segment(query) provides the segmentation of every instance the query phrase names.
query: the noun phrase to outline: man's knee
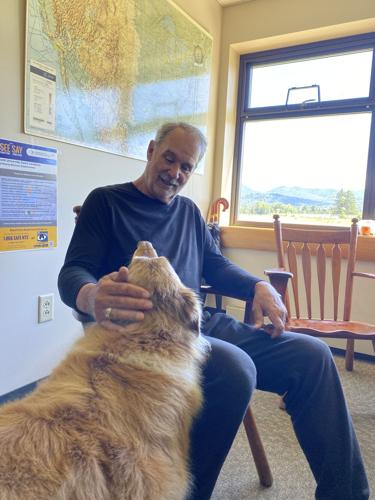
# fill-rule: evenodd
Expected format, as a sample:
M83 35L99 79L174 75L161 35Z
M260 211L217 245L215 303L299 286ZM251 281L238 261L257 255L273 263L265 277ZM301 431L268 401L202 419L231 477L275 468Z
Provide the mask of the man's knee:
M254 364L250 357L243 351L239 348L231 344L216 339L208 338L212 345L212 351L205 371L208 383L212 385L216 385L216 390L224 397L230 400L236 400L240 399L244 402L248 402L256 385L256 369Z
M297 355L302 363L307 367L319 366L323 366L327 364L331 364L333 360L329 346L322 340L318 338L302 334L296 334L293 343L293 347L295 351L295 355Z
M337 372L333 357L329 347L325 342L317 338L301 334L291 334L289 347L284 360L286 369L285 390L293 392L293 388L298 391L305 391L305 395L314 391L323 384L330 384Z

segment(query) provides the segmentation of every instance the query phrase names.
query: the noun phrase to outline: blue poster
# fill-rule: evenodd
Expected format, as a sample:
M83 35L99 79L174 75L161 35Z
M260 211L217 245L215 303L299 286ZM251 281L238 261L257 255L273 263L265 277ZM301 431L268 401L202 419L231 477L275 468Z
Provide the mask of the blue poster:
M0 251L6 251L51 248L56 247L57 243L57 149L27 144L0 138Z

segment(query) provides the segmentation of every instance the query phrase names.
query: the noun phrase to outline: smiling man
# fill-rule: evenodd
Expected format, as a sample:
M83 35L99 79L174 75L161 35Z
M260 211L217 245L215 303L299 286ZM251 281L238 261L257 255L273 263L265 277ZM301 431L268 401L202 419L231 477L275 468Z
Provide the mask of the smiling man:
M204 154L206 147L205 139L202 135L198 134L196 129L191 129L185 126L183 129L181 126L169 129L167 127L161 129L155 139L150 142L147 152L147 164L144 172L141 177L134 182L134 185L143 193L151 198L157 199L165 203L170 203L173 199L188 181L197 164Z
M202 330L211 345L211 352L203 372L204 406L194 425L191 440L191 464L194 482L191 499L206 500L210 497L220 470L242 420L254 388L286 395L284 400L298 439L317 482L316 498L324 500L366 500L369 496L368 484L359 448L332 355L326 344L312 337L283 331L286 318L286 310L278 295L271 285L253 276L224 257L216 246L196 205L189 199L178 194L189 179L206 150L206 140L199 130L186 123L170 123L162 126L148 146L146 167L142 175L133 182L97 188L89 194L82 207L59 279L59 289L63 301L89 319L98 321L109 330L123 331L117 320L143 321L145 310L152 308L147 291L128 282L127 266L139 241L149 240L158 254L167 257L183 283L198 292L202 278L224 294L238 294L253 299L255 326L246 325L225 314L215 314L202 325ZM263 315L268 316L274 326L272 338L263 328Z

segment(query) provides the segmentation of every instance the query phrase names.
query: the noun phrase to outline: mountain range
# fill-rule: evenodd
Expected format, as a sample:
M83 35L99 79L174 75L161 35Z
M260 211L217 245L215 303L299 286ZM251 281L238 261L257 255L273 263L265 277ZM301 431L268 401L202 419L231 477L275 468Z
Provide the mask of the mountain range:
M240 200L241 204L252 203L260 201L268 203L275 203L290 204L296 206L303 206L330 207L334 205L338 190L329 188L304 188L296 186L291 187L287 186L279 186L265 192L256 191L245 185L241 186ZM358 206L362 206L363 202L363 191L353 190L354 195Z

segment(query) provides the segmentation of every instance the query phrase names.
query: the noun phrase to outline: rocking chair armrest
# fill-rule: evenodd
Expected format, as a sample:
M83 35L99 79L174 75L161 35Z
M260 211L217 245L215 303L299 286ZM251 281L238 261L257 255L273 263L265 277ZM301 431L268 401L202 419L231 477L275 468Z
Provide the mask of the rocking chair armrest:
M283 301L285 302L285 295L289 279L293 277L292 273L279 268L275 268L273 269L268 269L263 272L269 277L269 279L271 284L276 290L280 295Z
M203 294L207 294L220 295L231 298L247 302L252 302L252 299L249 298L242 295L236 294L223 293L215 289L213 286L204 284L200 286L200 293Z
M227 297L236 299L245 302L245 308L243 322L249 324L253 323L252 318L252 298L246 297L242 295L229 293L224 294L213 287L205 284L200 286L200 292L204 302L206 294L211 294L215 295L216 305L217 310L219 305L221 310L221 297Z
M293 277L293 273L292 273L281 268L273 268L269 269L265 269L264 272L267 276L282 276L287 278L285 279L288 279Z
M353 272L352 274L353 276L362 277L373 279L375 279L375 274L371 273L359 272Z

